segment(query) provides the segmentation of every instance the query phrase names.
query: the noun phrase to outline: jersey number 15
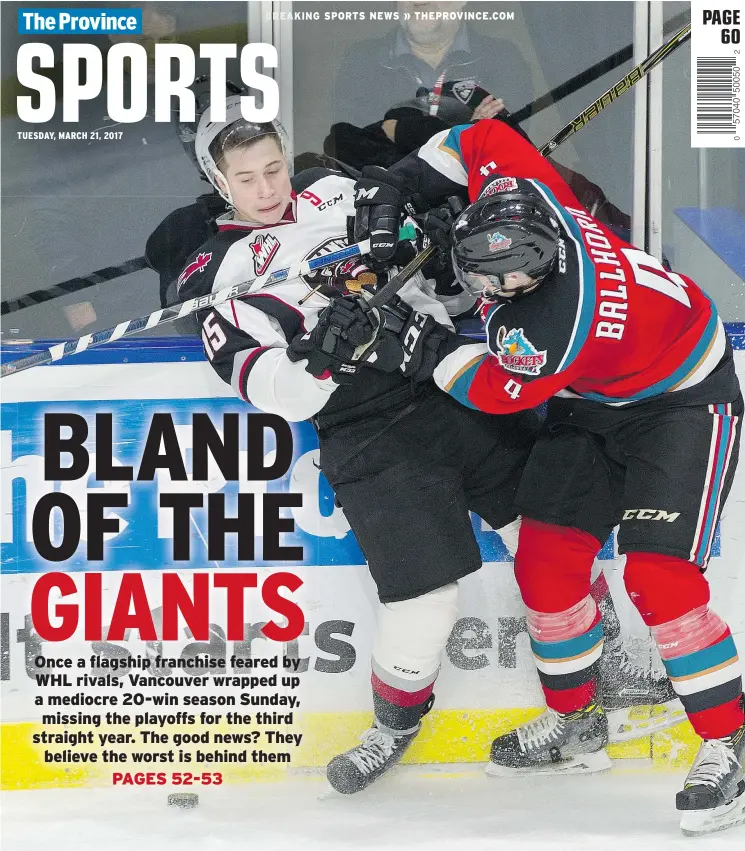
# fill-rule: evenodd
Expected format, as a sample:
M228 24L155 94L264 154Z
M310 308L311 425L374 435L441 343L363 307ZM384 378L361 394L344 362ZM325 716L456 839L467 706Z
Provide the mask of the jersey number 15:
M212 311L203 322L201 337L205 351L210 361L212 361L216 352L227 342L224 332L216 322L216 314Z

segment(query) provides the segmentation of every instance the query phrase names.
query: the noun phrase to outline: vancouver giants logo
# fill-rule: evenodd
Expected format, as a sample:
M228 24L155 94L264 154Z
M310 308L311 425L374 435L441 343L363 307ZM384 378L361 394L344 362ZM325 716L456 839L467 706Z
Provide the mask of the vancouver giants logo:
M255 275L262 275L268 267L272 259L280 247L280 241L272 234L258 234L250 244L253 257Z
M534 376L538 375L546 363L546 350L539 352L525 336L523 329L511 329L508 333L503 325L497 332L497 344L499 348L497 358L501 366L508 371Z
M308 274L302 276L304 281L312 288L325 285L343 293L350 292L358 292L361 284L375 283L376 277L370 273L368 267L360 261L360 257L354 257L333 265L314 270ZM327 240L311 250L304 259L308 261L348 248L348 243L344 236Z
M198 254L194 261L187 265L177 280L177 284L179 288L194 274L197 272L203 272L212 257L212 253L210 252Z
M455 82L452 87L452 93L458 100L464 104L468 103L476 87L476 80L472 78L470 79L465 79Z

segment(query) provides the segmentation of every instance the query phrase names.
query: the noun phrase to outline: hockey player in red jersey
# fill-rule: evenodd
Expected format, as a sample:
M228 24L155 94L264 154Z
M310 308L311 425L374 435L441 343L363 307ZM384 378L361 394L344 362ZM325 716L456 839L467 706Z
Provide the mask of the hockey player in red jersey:
M318 432L321 467L331 483L367 559L379 593L378 628L373 648L372 683L375 719L360 745L332 760L327 775L335 788L347 794L362 790L398 761L421 729L421 718L431 704L442 651L457 615L458 580L482 565L468 509L482 516L514 552L517 534L512 498L539 424L532 411L501 419L465 408L443 394L430 379L435 360L429 354L384 368L382 356L358 370L350 359L354 351L345 328L356 318L366 322L350 292L359 287L365 267L355 260L321 272L268 284L252 294L203 312L202 338L210 363L239 396L258 408L293 421L311 419ZM236 98L228 98L228 120L214 123L207 112L197 126L196 152L204 172L232 209L217 220L218 232L185 263L177 285L180 299L198 296L348 245L348 227L354 216L354 181L335 171L311 168L290 180L278 128L243 121ZM417 278L400 291L402 301L393 308L408 328L422 315L441 323L429 340L452 333L448 312L460 313L459 301L471 306L475 299L460 292L433 292L433 280ZM668 680L635 670L626 655L608 646L605 657L622 672L620 689L611 689L613 696L640 683L647 703L669 701ZM601 605L618 624L602 573L592 587ZM640 733L632 724L621 723L615 731L617 740ZM336 345L326 346L328 330L337 327ZM469 338L458 338L458 345L480 345Z
M743 404L730 346L713 302L691 279L665 270L659 261L617 238L582 209L551 168L527 142L497 122L481 122L471 128L456 128L422 149L399 170L427 203L440 201L433 187L451 195L453 185L467 186L472 204L455 220L450 237L454 267L462 285L482 298L487 340L481 352L440 344L434 378L440 387L467 407L504 415L548 401L548 417L526 467L515 502L523 517L514 571L527 609L531 643L548 707L543 716L492 742L491 772L600 769L608 766L606 718L596 702L594 668L603 639L600 615L589 593L589 566L612 528L619 524L619 551L626 554L625 583L631 598L654 637L668 673L696 732L704 740L677 801L684 833L705 833L745 821L745 713L737 651L727 624L709 607L710 590L704 575L721 511L732 483L737 460ZM360 219L374 230L378 218L372 205Z

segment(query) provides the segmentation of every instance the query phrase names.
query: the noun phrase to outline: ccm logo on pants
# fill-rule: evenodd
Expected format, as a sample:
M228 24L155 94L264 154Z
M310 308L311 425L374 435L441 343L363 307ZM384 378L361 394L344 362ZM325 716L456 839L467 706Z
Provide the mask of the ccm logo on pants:
M628 509L624 511L623 520L637 519L640 520L663 520L670 523L674 522L680 515L680 512L667 513L666 511L659 509L648 509Z

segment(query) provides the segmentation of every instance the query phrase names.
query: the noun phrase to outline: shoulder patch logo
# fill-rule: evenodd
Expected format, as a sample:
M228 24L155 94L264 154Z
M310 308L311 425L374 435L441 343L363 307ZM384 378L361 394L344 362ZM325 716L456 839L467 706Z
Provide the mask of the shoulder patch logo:
M255 275L259 276L264 273L280 246L279 240L272 234L258 234L250 244L253 257Z
M178 279L177 284L179 288L194 274L197 272L203 272L212 257L212 252L207 252L205 253L199 253L195 259L185 267Z
M501 326L497 333L497 343L499 350L496 356L501 366L508 371L537 377L546 363L546 351L538 351L525 336L523 329L511 329L508 333L505 327Z
M510 192L517 191L518 187L517 179L510 177L498 177L488 182L486 186L482 190L479 196L481 198L504 192Z
M508 249L512 243L512 240L497 231L493 233L488 234L489 246L489 251L494 252Z

